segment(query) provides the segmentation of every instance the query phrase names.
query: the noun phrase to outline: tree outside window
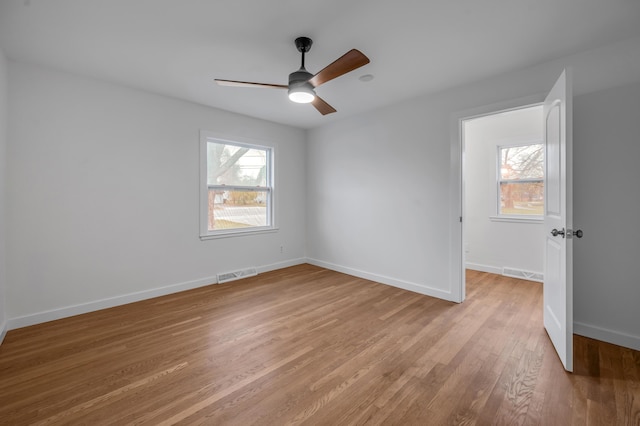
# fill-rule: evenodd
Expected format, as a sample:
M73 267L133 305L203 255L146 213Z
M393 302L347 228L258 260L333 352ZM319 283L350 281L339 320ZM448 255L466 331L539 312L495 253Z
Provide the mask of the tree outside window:
M503 146L498 149L499 160L498 191L498 214L504 216L542 216L544 212L544 146L540 143L517 146Z

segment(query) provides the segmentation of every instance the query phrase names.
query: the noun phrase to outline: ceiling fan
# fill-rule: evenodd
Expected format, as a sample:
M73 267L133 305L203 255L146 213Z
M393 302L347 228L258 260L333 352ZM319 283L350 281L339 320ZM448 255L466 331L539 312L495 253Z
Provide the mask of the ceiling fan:
M296 49L302 54L301 65L300 69L289 74L289 85L236 81L232 80L214 79L218 84L223 86L244 87L256 87L267 88L288 89L288 96L293 102L302 103L310 103L323 115L329 114L337 111L332 106L316 95L315 90L318 86L363 66L370 62L368 58L357 49L352 49L317 73L313 75L305 69L305 53L309 52L313 41L307 37L298 37L295 40Z

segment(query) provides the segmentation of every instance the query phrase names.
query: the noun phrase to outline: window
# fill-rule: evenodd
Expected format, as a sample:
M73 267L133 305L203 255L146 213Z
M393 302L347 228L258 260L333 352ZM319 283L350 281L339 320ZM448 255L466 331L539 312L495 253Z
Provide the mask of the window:
M273 209L273 148L246 143L224 140L210 136L203 132L201 139L201 205L201 239L274 230L272 209Z
M499 167L498 174L498 216L509 217L519 217L542 218L544 205L544 147L542 143L515 146L498 146L498 163Z

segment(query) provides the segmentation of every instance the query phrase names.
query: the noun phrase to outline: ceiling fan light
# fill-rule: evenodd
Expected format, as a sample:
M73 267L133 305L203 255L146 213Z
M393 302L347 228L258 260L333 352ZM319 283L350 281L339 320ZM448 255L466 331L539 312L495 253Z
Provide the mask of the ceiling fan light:
M307 83L292 87L291 87L288 92L289 99L294 102L299 103L308 103L312 102L315 98L315 93L312 86Z

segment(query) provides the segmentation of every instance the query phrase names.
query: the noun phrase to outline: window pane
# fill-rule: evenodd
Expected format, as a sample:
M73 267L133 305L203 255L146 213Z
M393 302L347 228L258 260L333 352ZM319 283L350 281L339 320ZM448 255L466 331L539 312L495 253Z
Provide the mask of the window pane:
M225 191L209 189L209 208L208 231L264 226L268 225L267 207L268 201L268 191Z
M213 142L207 142L207 183L210 185L230 185L253 186L267 186L267 151L260 149Z
M544 203L544 187L543 182L536 182L508 183L500 182L500 214L515 215L542 215Z
M533 145L506 147L500 148L500 160L501 164L500 171L501 179L517 180L518 179L542 179L544 171L543 166L544 152L542 143Z

